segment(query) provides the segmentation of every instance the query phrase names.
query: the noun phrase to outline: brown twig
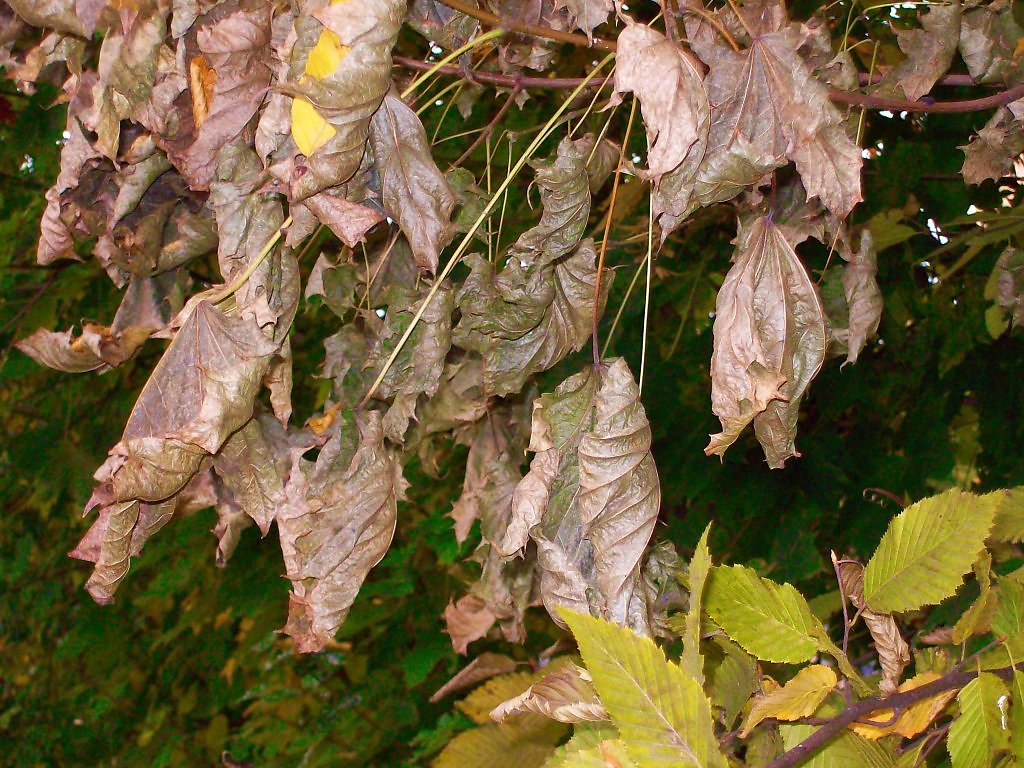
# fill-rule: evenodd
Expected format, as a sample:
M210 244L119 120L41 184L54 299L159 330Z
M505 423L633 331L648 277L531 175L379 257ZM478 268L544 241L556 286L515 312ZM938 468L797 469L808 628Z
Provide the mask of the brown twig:
M930 113L963 113L993 109L1024 97L1024 84L977 99L943 102L926 99L915 101L885 98L856 92L829 88L828 94L833 102L870 109ZM583 35L570 33L544 26L527 24L510 19L506 19L458 0L447 0L444 4L489 26L545 39L612 52L617 49L616 42L596 38L592 41ZM519 78L522 87L575 88L583 81L579 78ZM515 87L516 77L494 73L476 73L473 80L502 87ZM938 85L963 86L977 85L969 77L962 75L946 75L938 80ZM396 56L395 60L403 66L416 69L432 68L432 64ZM878 77L862 74L858 77L864 85L877 81ZM461 74L459 67L442 67L438 71L448 74Z
M792 768L816 752L850 725L878 709L904 709L911 705L950 690L962 688L978 676L979 670L955 670L934 681L913 689L893 694L887 697L876 696L852 703L807 738L772 761L764 768ZM1014 669L1024 669L1024 662L1015 665L987 671L1004 679L1012 677Z
M471 144L452 164L453 167L460 166L492 133L494 129L501 121L507 113L523 87L517 81L506 100L488 123L483 130L474 140Z

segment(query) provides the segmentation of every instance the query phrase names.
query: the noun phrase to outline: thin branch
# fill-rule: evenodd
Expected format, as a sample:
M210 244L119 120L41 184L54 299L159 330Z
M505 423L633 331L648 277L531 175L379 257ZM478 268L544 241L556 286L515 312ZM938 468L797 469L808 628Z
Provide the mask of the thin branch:
M828 88L829 97L833 102L871 109L928 113L963 113L993 109L1024 97L1024 84L982 98L959 101L941 102L926 97L917 101L884 98L861 93ZM583 35L570 33L544 26L527 24L510 19L506 19L458 0L448 0L444 4L489 26L535 37L568 43L578 46L616 52L616 42L596 38L592 41ZM579 78L519 78L521 88L578 88L583 81ZM419 70L428 69L449 74L463 74L458 67L438 66L434 64L396 56L395 61L406 67ZM472 77L475 81L503 87L515 87L516 77L494 73L476 73ZM938 85L963 86L978 85L968 77L963 75L946 75L938 80ZM866 84L874 82L879 75L860 74L859 79Z
M851 724L879 709L904 709L911 705L950 690L962 688L978 676L979 670L955 670L940 678L922 686L886 697L877 696L854 702L804 740L769 763L765 768L792 768L819 750ZM1015 665L987 671L1004 679L1012 677L1014 669L1024 669L1024 662Z
M507 113L523 87L517 82L505 101L482 131L465 151L461 154L459 158L452 163L453 166L460 166L477 148L482 143L491 135L494 129L501 121Z
M579 77L569 77L565 78L509 75L494 72L466 70L456 65L444 65L435 71L440 74L463 76L477 84L514 89L517 83L524 89L572 89L583 85L585 78ZM396 64L407 69L424 71L435 68L433 63L403 56L396 55L392 57ZM584 87L593 88L605 87L605 81L590 81Z

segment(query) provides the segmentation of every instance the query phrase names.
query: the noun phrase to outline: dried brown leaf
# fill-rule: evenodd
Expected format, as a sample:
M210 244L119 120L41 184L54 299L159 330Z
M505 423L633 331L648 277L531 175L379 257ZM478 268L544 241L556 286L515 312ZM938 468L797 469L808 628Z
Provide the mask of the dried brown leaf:
M1012 173L1014 163L1024 149L1024 130L1021 126L1021 122L1024 117L1024 100L1019 100L999 109L978 132L967 145L960 147L965 156L962 172L965 181L970 184L980 184L984 181L990 179L998 182L1003 176Z
M430 702L435 703L447 695L471 686L495 676L507 674L515 671L518 665L514 659L506 655L489 652L485 652L475 658L442 686L430 696Z
M889 72L878 88L883 92L890 90L897 83L908 100L915 101L930 91L940 76L946 73L956 52L960 38L961 6L957 1L946 5L927 6L922 16L920 29L898 29L896 33L900 49L906 54L906 59Z
M865 228L861 233L859 250L850 254L850 258L844 269L842 278L843 288L849 311L848 325L843 338L847 345L847 363L855 363L867 342L877 331L881 318L883 306L883 297L877 282L877 259L872 236L869 229Z
M712 384L712 409L722 422L722 432L712 436L705 453L722 455L751 421L771 467L780 468L788 457L796 456L795 439L799 402L821 365L826 351L826 320L817 290L791 246L771 217L761 217L741 226L732 266L718 294L714 327L714 349L711 366Z
M528 712L539 714L557 721L569 723L601 721L610 719L593 686L592 679L586 670L570 662L545 675L519 695L503 702L491 711L490 718L499 723L510 717Z
M488 609L483 599L475 595L467 595L454 602L450 602L446 608L444 614L447 632L451 638L452 645L456 653L466 654L470 643L485 636L496 619L495 615Z

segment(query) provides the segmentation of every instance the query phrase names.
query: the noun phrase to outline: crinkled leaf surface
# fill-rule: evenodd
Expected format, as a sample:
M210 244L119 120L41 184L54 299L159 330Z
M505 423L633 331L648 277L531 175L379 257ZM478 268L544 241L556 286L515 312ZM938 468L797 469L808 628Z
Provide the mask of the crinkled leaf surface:
M722 422L722 432L712 436L705 453L722 455L751 421L771 467L780 468L789 457L796 456L795 439L800 400L820 368L826 354L826 320L817 289L779 227L768 217L758 217L748 225L741 225L734 262L717 296L714 326L714 348L711 365L712 387L712 409Z
M1014 162L1024 149L1024 132L1021 128L1021 120L1024 116L1024 100L1014 102L998 109L967 145L961 147L964 153L965 158L961 171L966 181L971 184L979 184L988 179L996 181L1011 173Z
M955 2L943 5L929 6L922 15L920 29L900 29L896 32L900 48L908 57L892 70L879 87L882 91L890 90L893 84L898 84L908 100L915 101L930 91L940 76L948 71L960 39L961 5Z
M545 675L519 695L501 703L489 715L498 723L512 716L526 712L533 712L558 721L570 723L607 720L608 714L598 698L592 684L592 679L587 671L570 662Z
M367 573L386 553L396 526L397 500L404 492L405 484L395 457L385 447L380 415L374 411L356 415L359 442L353 453L347 450L340 431L324 445L315 463L300 458L301 448L293 458L292 468L285 487L286 504L278 510L276 518L288 577L292 584L286 633L293 637L301 652L320 650L341 626Z
M390 216L397 221L410 245L418 267L429 274L436 273L440 250L452 239L454 232L450 217L455 205L455 196L433 159L423 126L415 112L392 91L385 98L370 123L370 143L376 159L376 167L382 189L384 207Z

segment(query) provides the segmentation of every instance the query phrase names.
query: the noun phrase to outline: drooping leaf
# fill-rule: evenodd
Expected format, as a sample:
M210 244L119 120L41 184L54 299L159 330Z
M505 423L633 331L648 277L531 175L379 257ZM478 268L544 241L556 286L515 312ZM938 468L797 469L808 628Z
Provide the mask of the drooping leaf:
M470 643L485 636L496 620L496 616L488 607L483 599L475 595L465 595L456 602L450 602L446 608L444 616L446 625L446 630L451 638L452 646L456 653L466 654Z
M695 51L711 69L705 82L712 109L710 133L704 162L699 170L695 193L702 206L730 199L790 158L795 162L809 197L817 197L834 214L844 217L861 198L860 171L862 160L859 150L846 133L841 114L829 100L826 89L797 54L799 45L798 32L785 24L784 14L776 14L765 24L748 49L736 53L715 39L691 39Z
M377 174L380 179L385 210L399 224L411 247L418 267L426 273L433 274L437 271L439 253L455 233L449 218L455 205L455 196L432 158L423 126L416 114L392 91L384 99L370 122L370 143L376 159Z
M285 504L283 483L276 466L274 454L265 436L260 421L254 417L228 439L213 459L213 468L233 498L234 503L256 523L262 535L266 535L278 509Z
M1000 580L998 586L998 599L992 619L992 631L997 638L1005 642L1008 649L1012 655L1024 654L1024 584L1015 578L1007 577Z
M570 723L607 720L609 716L594 690L591 677L587 671L570 662L545 675L519 695L503 702L492 710L490 717L497 722L501 722L514 715L531 712L562 722Z
M973 184L979 184L988 179L998 181L1012 172L1013 163L1024 149L1024 132L1021 128L1021 120L1024 116L1024 100L1019 100L999 108L996 112L971 140L967 145L960 147L966 156L961 171L966 182Z
M861 233L859 250L852 253L843 271L842 281L845 296L849 310L849 319L843 338L847 346L847 363L855 363L867 342L877 331L881 318L883 306L882 294L877 281L877 258L870 229L864 229Z
M752 570L742 565L713 567L705 593L705 607L712 619L736 642L755 656L766 661L796 663L807 661L815 654L819 645L816 635L820 625L810 612L805 600L791 585L776 583L759 576Z
M921 16L921 29L898 29L896 33L900 49L905 53L907 58L889 72L879 87L883 92L898 84L909 101L916 101L930 91L940 76L948 70L955 54L960 40L961 5L957 2L946 5L929 7Z
M565 8L569 13L575 26L586 34L589 38L593 39L593 30L605 22L614 6L612 0L557 0L555 8ZM621 36L618 42L621 47Z
M518 532L518 538L507 535L498 550L509 556L523 547L526 532L536 544L541 572L541 593L545 606L554 617L557 606L588 611L648 632L648 620L640 576L641 561L659 511L660 487L650 448L650 428L633 378L624 360L615 359L596 371L591 367L565 381L552 394L543 396L535 405L531 449L536 453L529 472L516 490L509 530Z
M653 200L654 214L660 223L663 241L697 205L692 196L698 168L704 159L708 141L711 110L699 65L689 52L681 48L650 27L640 24L630 24L619 34L615 78L616 98L620 92L632 91L639 100L647 132L649 152L646 172L655 183Z
M864 571L864 598L868 607L883 613L903 612L934 604L954 594L983 546L994 521L995 504L990 497L980 497L954 489L921 501L909 507L893 520Z
M626 743L627 752L641 768L672 765L696 765L708 768L725 768L727 761L719 750L713 727L710 705L699 683L666 659L663 652L648 638L638 636L627 628L562 608L560 614L572 631L601 700Z
M722 422L723 432L713 435L705 453L722 455L751 421L771 467L779 469L790 456L797 456L795 438L800 400L823 363L826 347L826 319L816 288L790 244L771 217L758 217L750 225L741 225L734 262L718 294L714 327L715 342L711 365L712 387L712 409Z
M891 614L879 612L871 609L865 603L863 583L864 579L864 567L858 562L850 560L840 560L837 566L839 579L843 594L852 604L867 626L874 642L882 672L882 678L879 684L882 695L890 695L898 689L902 672L910 661L910 649L903 637L895 620Z
M405 484L397 461L385 447L381 418L376 411L357 414L358 443L353 452L345 449L348 439L339 432L325 444L314 464L295 455L285 488L286 504L278 510L276 517L287 574L292 583L288 621L283 631L293 637L300 652L319 651L341 626L367 573L386 553L395 528L397 499L403 495Z
M503 675L515 671L517 664L515 660L506 655L489 652L485 652L475 658L447 682L431 695L430 700L433 704L453 692L475 685L497 675Z
M992 587L992 556L988 550L983 550L973 567L974 573L979 589L979 595L958 620L953 627L951 638L953 643L961 644L974 636L984 634L990 630L999 597Z
M1010 734L1004 711L1009 703L1009 693L1004 682L994 674L983 672L960 691L957 696L960 712L949 729L948 748L953 768L975 768L992 765L995 757L1008 748Z
M812 715L839 682L833 669L820 665L811 665L801 669L796 675L782 687L754 699L750 710L739 734L744 739L764 718L774 718L778 720L791 721Z

